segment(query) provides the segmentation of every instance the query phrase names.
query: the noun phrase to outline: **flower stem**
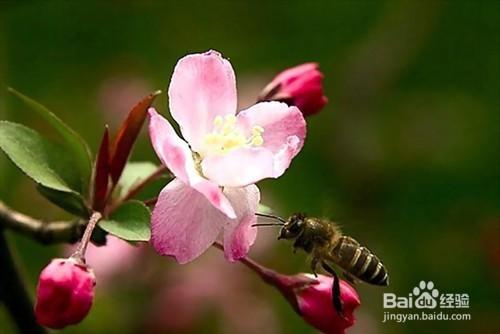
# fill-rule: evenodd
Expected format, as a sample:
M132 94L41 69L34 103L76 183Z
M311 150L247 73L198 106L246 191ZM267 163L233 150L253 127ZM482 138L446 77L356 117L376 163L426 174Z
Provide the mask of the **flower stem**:
M266 267L260 264L254 260L246 256L239 259L239 263L240 262L256 273L267 283L271 284L275 283L278 278L281 274L278 273L273 270ZM220 242L216 241L213 245L222 251L224 250L223 246Z
M148 185L152 182L158 179L168 170L166 166L162 165L155 171L132 188L126 193L124 197L120 199L109 207L107 211L109 214L115 210L122 204L126 201L134 197L142 190Z
M279 290L282 295L286 298L297 313L301 314L297 299L295 294L295 290L304 288L312 284L319 284L318 280L314 278L310 278L305 275L285 275L268 268L245 256L239 259L240 262L259 275L259 276L263 281ZM212 245L222 251L225 249L220 242L216 242Z
M19 332L20 333L46 334L46 330L37 323L33 311L33 307L28 293L25 288L23 280L17 268L10 250L2 228L0 226L0 265L2 272L0 276L0 301L2 301L13 320Z
M99 221L102 217L102 214L99 212L93 212L86 227L85 231L79 245L78 246L76 250L71 257L84 262L84 256L93 231Z
M153 197L155 198L151 198L143 201L143 202L146 206L151 207L155 205L158 199L158 197Z
M137 185L130 189L130 191L124 196L123 201L129 200L139 193L142 189L152 182L156 180L160 177L168 170L166 166L162 165L159 168L141 182L140 181Z

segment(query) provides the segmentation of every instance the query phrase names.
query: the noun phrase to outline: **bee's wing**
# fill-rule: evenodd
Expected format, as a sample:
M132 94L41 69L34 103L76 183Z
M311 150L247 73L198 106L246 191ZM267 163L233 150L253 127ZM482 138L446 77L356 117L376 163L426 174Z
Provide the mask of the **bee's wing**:
M352 275L340 267L338 263L338 258L337 260L334 256L330 256L325 260L329 265L333 265L336 268L342 270L342 274L343 278L352 284L356 284L360 282L361 281L357 279Z

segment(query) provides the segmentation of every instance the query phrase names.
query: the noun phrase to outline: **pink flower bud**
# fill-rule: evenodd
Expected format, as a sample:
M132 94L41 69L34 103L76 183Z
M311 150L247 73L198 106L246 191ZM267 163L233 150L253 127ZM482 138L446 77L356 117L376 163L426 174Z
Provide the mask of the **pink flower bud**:
M353 313L356 308L360 305L359 297L356 292L349 284L344 281L340 280L340 295L343 305L343 318L334 308L332 298L332 290L333 278L329 276L319 275L316 279L313 275L307 274L301 274L290 276L279 274L269 270L265 270L261 274L265 281L275 286L287 299L302 318L312 326L326 334L343 334L346 328L350 327L354 324L355 320Z
M70 325L78 323L83 320L90 310L93 301L94 293L95 277L92 270L85 265L72 258L64 259L53 259L43 270L40 275L37 290L36 298L35 313L37 320L41 325L55 329L60 329Z
M305 116L309 116L318 112L325 106L328 100L323 94L323 88L322 83L323 75L318 69L318 64L314 63L306 63L286 70L280 73L264 88L259 97L259 101L281 101L294 106L298 107Z
M345 281L340 280L340 293L343 304L343 310L344 318L337 313L332 304L332 290L333 278L329 276L319 275L318 278L319 283L310 285L306 288L297 290L298 307L303 318L310 324L321 331L327 334L335 334L344 333L345 329L353 325L355 320L353 312L360 304L359 297L354 289Z

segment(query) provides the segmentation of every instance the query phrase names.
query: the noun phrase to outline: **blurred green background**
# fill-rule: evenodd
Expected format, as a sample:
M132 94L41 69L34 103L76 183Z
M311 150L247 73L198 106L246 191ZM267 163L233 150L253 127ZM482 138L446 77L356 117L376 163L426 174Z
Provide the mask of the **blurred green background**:
M261 182L263 201L285 217L296 210L331 218L341 223L345 232L366 244L381 257L391 273L391 286L385 289L360 284L358 289L363 305L357 310L358 321L349 333L499 333L500 267L500 1L230 1L203 2L185 1L0 1L0 86L12 86L47 105L87 139L95 153L105 122L115 129L130 107L145 94L156 89L166 90L175 61L187 53L216 49L230 59L237 75L241 107L248 106L264 85L280 70L303 62L317 61L325 75L325 90L330 102L322 113L309 119L307 144L281 179ZM274 289L265 285L239 264L226 264L215 250L183 268L173 262L144 251L145 260L127 272L113 278L107 289L98 286L96 303L88 318L79 325L65 329L67 333L314 333ZM406 323L383 323L382 295L384 291L406 296L420 280L432 280L441 292L469 293L471 321L417 321ZM68 217L37 194L31 181L24 177L2 153L0 159L0 198L15 209L39 218L56 219ZM275 231L263 230L251 255L267 265L288 274L308 270L304 253L292 255L290 244L271 241ZM9 234L33 294L39 270L60 251L60 246L44 247L25 237ZM0 118L27 124L50 136L50 131L43 122L3 89L0 93ZM220 276L217 293L187 298L178 291L173 304L156 300L162 289L167 300L179 285L190 281L193 291L207 280L206 276ZM135 149L133 160L157 161L144 130ZM178 308L197 309L201 303L205 306L182 326L168 322ZM0 334L14 332L4 310L0 308ZM161 112L168 113L165 93L154 103ZM147 280L141 274L149 269Z

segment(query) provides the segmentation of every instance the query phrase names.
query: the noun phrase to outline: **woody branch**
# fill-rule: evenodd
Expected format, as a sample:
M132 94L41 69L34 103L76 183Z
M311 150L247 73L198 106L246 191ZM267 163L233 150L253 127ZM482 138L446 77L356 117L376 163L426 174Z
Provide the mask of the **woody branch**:
M21 213L9 207L0 200L0 227L12 230L31 237L36 240L44 244L61 243L73 243L79 240L83 234L85 227L85 221L81 220L69 221L60 221L48 222L36 219Z

